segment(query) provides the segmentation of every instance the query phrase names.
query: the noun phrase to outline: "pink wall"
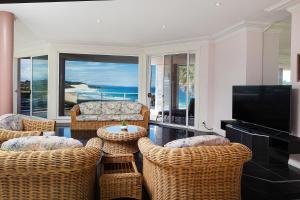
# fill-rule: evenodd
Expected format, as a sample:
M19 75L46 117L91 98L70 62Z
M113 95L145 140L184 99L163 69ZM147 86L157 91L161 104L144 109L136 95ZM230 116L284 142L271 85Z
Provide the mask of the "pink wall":
M6 12L0 11L0 115L8 113L12 113L13 109L13 72L13 46L14 24L14 15L10 13Z

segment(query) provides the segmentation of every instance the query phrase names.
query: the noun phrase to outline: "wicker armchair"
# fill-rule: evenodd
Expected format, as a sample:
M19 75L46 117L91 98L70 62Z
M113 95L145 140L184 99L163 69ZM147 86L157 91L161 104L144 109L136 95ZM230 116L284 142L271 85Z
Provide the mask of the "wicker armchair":
M55 131L55 127L56 123L54 120L36 120L24 119L22 120L23 126L23 130L21 131L13 131L4 129L0 129L0 145L4 142L10 139L27 136L36 136L41 135L41 132L46 131Z
M74 130L96 130L101 127L109 125L118 124L120 124L120 121L78 121L77 118L81 113L80 111L80 107L79 105L75 105L71 110L70 112L71 118L71 129ZM140 121L133 121L128 120L128 124L131 125L135 125L143 127L147 129L148 129L149 122L150 116L150 112L147 106L142 106L141 113L140 113L143 117L144 120Z
M237 200L241 198L241 192L240 187L243 164L251 158L251 151L244 145L234 143L229 146L209 146L182 148L166 148L153 145L148 138L141 138L138 142L140 150L143 155L143 173L145 186L152 199L156 199L163 200L168 199L177 200L191 200L195 199L208 200Z
M47 151L38 151L34 152L30 151L16 152L10 152L0 151L0 199L3 200L26 199L37 200L60 199L85 200L94 199L96 168L96 164L100 156L100 149L102 142L100 138L91 138L85 147L81 148L66 149Z

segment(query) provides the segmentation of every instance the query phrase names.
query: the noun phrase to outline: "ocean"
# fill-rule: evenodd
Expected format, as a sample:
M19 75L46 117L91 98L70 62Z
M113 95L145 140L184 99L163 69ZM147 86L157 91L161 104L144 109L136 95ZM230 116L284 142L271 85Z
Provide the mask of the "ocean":
M79 97L78 99L82 101L91 100L121 100L134 101L138 101L138 87L129 87L119 86L99 85L89 85L90 88L96 89L97 92L80 92L78 96ZM183 109L186 108L186 93L184 89L180 89L179 94L179 108ZM151 93L154 94L156 89L152 87L151 89Z

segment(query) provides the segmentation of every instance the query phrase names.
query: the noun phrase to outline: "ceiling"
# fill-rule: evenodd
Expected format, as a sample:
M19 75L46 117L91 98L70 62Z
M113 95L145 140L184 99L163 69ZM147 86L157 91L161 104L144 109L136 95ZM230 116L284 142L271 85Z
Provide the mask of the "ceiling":
M0 4L0 10L10 11L16 15L16 43L29 43L33 41L43 40L49 42L61 42L66 43L89 44L115 45L122 46L143 46L162 42L192 38L212 35L243 20L252 20L275 21L287 15L287 12L283 11L272 13L267 13L264 9L282 1L280 0L176 0L114 0L110 1L71 2L55 3L15 4ZM220 2L221 6L216 6L216 2Z

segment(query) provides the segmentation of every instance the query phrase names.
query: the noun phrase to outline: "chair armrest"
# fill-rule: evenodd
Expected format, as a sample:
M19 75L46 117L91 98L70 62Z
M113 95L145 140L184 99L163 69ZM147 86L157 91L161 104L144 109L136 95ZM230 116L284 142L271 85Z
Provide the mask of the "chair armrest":
M252 153L250 149L245 146L241 144L233 143L231 145L223 146L201 146L197 147L177 148L172 148L162 147L152 144L149 138L144 137L138 141L138 145L141 152L149 161L158 165L170 167L175 168L188 168L191 166L209 166L213 167L217 165L227 166L230 165L242 164L247 161L251 159Z
M83 171L92 167L96 168L96 164L100 157L101 149L81 147L83 148L59 149L60 150L43 151L23 151L19 152L5 151L0 151L0 170L1 172L0 177L8 175L10 176L19 175L25 176L41 174L46 175L50 173L56 174L67 173L72 173L76 172Z
M147 106L143 105L141 111L141 116L142 114L145 121L149 121L150 116L150 112Z
M24 131L42 131L40 132L47 131L55 131L56 122L53 120L36 120L28 119L24 119L22 120L23 126Z
M76 116L80 115L81 114L80 110L80 106L79 105L75 105L75 107L74 105L70 112L71 119L72 121L76 121Z
M89 139L85 147L88 148L96 148L101 150L103 145L103 142L100 138L96 137L95 138L91 138L90 141Z
M4 129L0 129L0 144L5 141L6 141L10 139L22 137L27 136L37 136L41 135L41 132L39 131L13 131Z

